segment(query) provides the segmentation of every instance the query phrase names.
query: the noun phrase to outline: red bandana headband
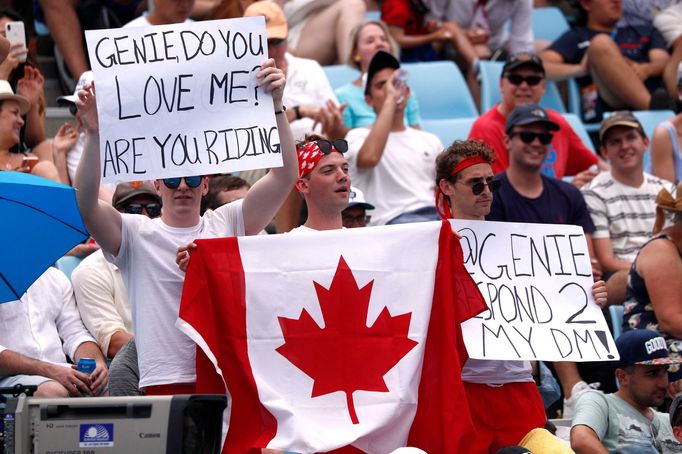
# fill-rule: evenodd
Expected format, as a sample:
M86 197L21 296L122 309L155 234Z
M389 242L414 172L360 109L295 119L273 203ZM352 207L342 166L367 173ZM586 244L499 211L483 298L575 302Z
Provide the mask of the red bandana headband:
M488 161L484 160L481 155L476 155L464 159L454 166L450 173L450 176L453 176L465 169L469 167L477 164L481 164L488 163Z
M436 209L441 218L445 220L449 219L453 217L450 207L446 199L439 186L437 186L435 191L436 201ZM449 176L453 176L467 168L474 165L488 163L481 155L476 155L464 159L455 165L451 171Z
M299 177L301 178L310 173L316 166L323 155L319 147L316 143L311 141L312 142L307 142L297 147Z

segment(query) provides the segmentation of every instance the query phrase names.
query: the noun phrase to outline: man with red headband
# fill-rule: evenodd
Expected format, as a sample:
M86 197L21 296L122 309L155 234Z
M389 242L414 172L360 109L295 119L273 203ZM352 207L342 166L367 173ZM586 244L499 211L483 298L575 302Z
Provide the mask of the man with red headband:
M544 405L533 378L531 364L527 361L512 361L480 360L469 358L461 372L477 434L471 453L482 453L495 452L502 447L517 444L531 429L544 427L546 420ZM443 219L453 218L471 220L483 220L490 211L494 192L501 184L494 176L492 164L495 159L493 150L480 141L456 141L436 158L437 208ZM516 415L510 419L509 414Z
M350 190L350 178L348 174L348 164L343 154L347 151L348 146L345 140L339 139L331 141L323 139L318 136L314 135L308 137L306 141L298 143L297 148L299 171L299 177L295 185L296 190L304 197L307 205L308 215L305 224L296 228L290 232L306 232L310 231L339 229L343 227L341 213L347 207Z
M469 406L477 433L476 441L470 452L475 454L495 452L502 447L517 444L531 429L544 427L546 420L544 405L535 383L532 364L527 361L480 360L469 358L462 371L462 378L467 394ZM495 159L494 151L481 141L456 141L436 158L436 208L443 219L485 220L491 209L495 193L502 182L494 177L492 165ZM605 285L601 280L593 286L592 291L595 301L606 301ZM511 419L508 414L515 414Z

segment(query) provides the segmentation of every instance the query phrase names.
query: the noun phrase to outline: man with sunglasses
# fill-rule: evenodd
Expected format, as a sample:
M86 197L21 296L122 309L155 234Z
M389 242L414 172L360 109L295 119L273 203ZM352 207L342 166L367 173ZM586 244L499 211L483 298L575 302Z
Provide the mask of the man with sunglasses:
M277 67L284 71L287 78L287 83L284 95L284 103L289 107L286 113L296 139L303 139L307 133L314 131L321 132L329 138L343 138L348 130L343 124L342 111L339 107L336 97L323 69L317 61L305 58L297 57L288 52L288 25L286 17L283 11L277 3L268 1L258 1L253 3L244 11L244 17L261 16L266 17L266 32L268 40L268 56L274 59Z
M347 207L342 211L342 223L345 228L354 228L365 227L371 220L371 215L367 215L367 210L374 210L374 206L365 200L364 195L360 189L351 186L350 194Z
M331 141L323 139L318 136L314 135L308 137L306 141L297 144L299 177L295 185L296 190L305 198L307 209L307 219L303 225L293 229L291 232L299 232L339 229L343 227L341 213L347 205L350 192L350 178L348 174L348 166L344 154L348 148L347 142L343 139L338 139Z
M544 404L535 384L531 364L527 361L512 361L480 360L469 358L462 369L462 376L472 417L477 431L475 444L471 447L471 454L484 454L495 452L502 447L517 444L531 429L544 427L546 420ZM494 177L492 167L495 157L491 148L479 141L456 141L436 158L436 205L443 219L484 220L490 211L494 196L500 185L500 181ZM493 413L489 408L496 408ZM508 414L515 414L511 419Z
M294 143L282 100L285 78L272 59L267 59L255 75L265 91L271 93L280 140L283 166L272 169L252 186L245 199L233 202L200 216L201 197L208 192L208 178L200 176L161 179L154 182L155 189L164 203L160 218L150 219L143 216L120 213L108 204L97 200L100 177L99 131L94 87L89 83L79 93L77 103L86 132L85 149L78 169L76 181L78 205L87 228L103 249L106 258L121 269L132 306L140 376L140 387L148 394L192 394L195 389L195 343L175 327L180 304L184 275L175 262L178 247L185 247L195 239L258 234L271 220L290 191L296 179L297 167Z
M433 134L406 126L404 118L404 112L411 89L404 83L398 83L397 76L400 66L399 61L390 53L380 50L373 56L368 68L365 92L365 99L377 115L375 123L369 127L354 128L346 136L349 146L347 157L350 167L351 178L373 203L375 208L370 225L378 225L437 220L438 216L433 204L434 178L433 162L443 148L439 139Z
M528 104L538 104L545 94L545 71L541 60L537 55L530 53L520 53L510 57L503 67L500 80L501 102L484 113L474 122L468 138L485 141L494 151L497 160L492 164L495 174L502 172L509 166L509 156L504 142L506 117L518 106ZM560 113L547 109L550 120L558 125L559 129L553 136L547 157L542 167L542 173L547 176L560 179L566 176L575 176L572 183L579 187L592 179L596 173L589 170L591 166L596 164L603 168L607 168L590 149L589 150Z
M543 108L534 104L526 104L515 108L507 118L504 142L508 150L509 167L496 177L502 182L492 202L490 213L486 218L493 221L576 225L582 227L586 238L590 257L594 259L594 254L591 236L595 228L580 190L574 186L557 179L550 178L542 174L542 167L547 157L554 134L560 131L560 125L554 122ZM554 366L564 393L564 417L570 417L578 395L590 387L582 378L575 363L571 362L555 362ZM600 278L601 273L593 261L593 273L596 279Z

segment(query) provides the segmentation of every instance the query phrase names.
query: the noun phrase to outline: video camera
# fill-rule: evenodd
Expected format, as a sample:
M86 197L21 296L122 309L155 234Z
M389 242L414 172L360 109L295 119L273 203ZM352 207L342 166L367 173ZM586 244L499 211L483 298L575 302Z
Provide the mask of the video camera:
M27 397L21 396L8 399L4 415L4 454L34 453L38 454L77 453L81 454L102 452L115 453L218 454L221 448L222 414L228 399L223 395L190 395L135 397L49 398Z

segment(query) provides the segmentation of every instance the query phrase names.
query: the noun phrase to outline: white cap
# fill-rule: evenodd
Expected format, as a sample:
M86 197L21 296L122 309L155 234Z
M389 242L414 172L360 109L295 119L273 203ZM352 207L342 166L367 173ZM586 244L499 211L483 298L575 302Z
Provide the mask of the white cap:
M87 71L82 73L75 87L73 95L61 96L57 98L57 103L65 103L63 102L74 103L78 99L77 95L80 90L82 90L86 83L90 82L94 80L94 75L92 71Z
M401 447L391 452L391 454L427 454L426 452L418 448L410 447Z
M359 189L351 186L349 198L349 202L346 208L350 208L357 205L362 205L367 209L371 210L375 208L371 203L366 202L363 192Z

